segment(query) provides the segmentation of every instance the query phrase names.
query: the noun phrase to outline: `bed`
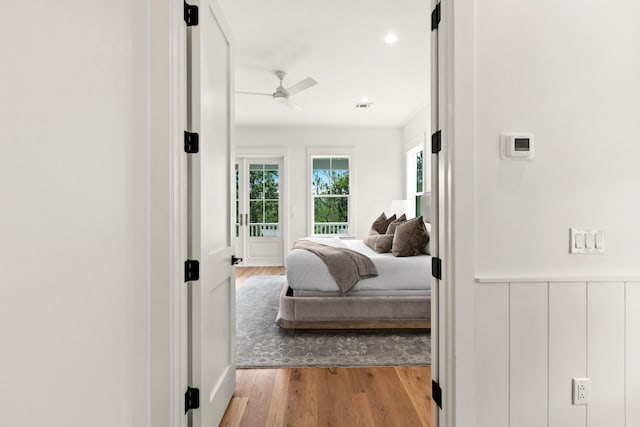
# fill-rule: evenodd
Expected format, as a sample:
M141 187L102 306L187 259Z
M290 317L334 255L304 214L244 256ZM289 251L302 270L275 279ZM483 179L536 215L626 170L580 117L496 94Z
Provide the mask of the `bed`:
M378 272L378 276L360 280L353 290L346 295L342 294L327 267L315 254L302 249L293 249L285 259L287 280L281 292L276 324L280 327L286 329L430 329L430 313L431 257L427 254L408 257L396 257L389 253L377 253L364 244L363 240L342 240L335 238L307 239L334 247L345 247L363 254L372 260Z

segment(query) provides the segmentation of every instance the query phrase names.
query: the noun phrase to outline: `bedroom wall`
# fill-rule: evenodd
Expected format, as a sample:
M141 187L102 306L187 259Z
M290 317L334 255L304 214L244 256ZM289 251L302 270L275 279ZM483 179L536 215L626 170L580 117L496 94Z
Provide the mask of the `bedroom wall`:
M0 426L52 426L143 427L149 425L148 410L148 327L148 152L147 1L111 0L74 0L55 2L37 0L29 2L3 2L0 6L0 50L4 54L0 82L0 126L2 133L0 164L0 192L3 206L0 215L0 335L3 339L0 354Z
M423 136L425 132L429 135L431 134L430 127L430 107L423 107L416 112L405 124L402 128L404 147L405 152L415 146L414 141Z
M406 155L407 151L419 144L423 144L423 153L424 157L423 170L424 175L423 179L425 192L429 190L431 186L431 166L430 149L428 144L431 133L430 126L430 107L424 107L415 113L402 128L404 151L404 166L402 178L405 183L407 180L408 159ZM409 186L407 182L405 192L406 192Z
M397 179L402 175L404 160L401 128L345 127L257 127L239 126L236 132L236 142L239 147L287 147L289 162L289 245L298 238L309 235L308 215L309 201L307 151L307 147L329 147L344 148L351 147L355 148L356 172L354 192L356 196L356 236L363 239L373 221L382 211L387 211L392 200L404 198L404 180Z
M476 416L469 426L533 426L640 425L640 417L634 406L639 398L640 373L631 362L640 358L640 349L636 338L638 327L640 265L639 232L637 225L640 145L640 79L640 4L633 0L617 0L608 3L605 10L589 2L511 1L488 0L478 6L458 3L455 7L454 99L456 168L475 171L472 185L462 169L454 175L455 201L473 200L473 209L455 208L456 245L460 248L475 240L473 256L456 256L456 348L476 348L474 361L458 355L456 382L461 403L475 400ZM536 134L536 159L529 162L503 161L498 156L499 134L504 131L524 131ZM569 255L569 227L596 227L606 232L607 253L602 255ZM591 377L591 404L586 408L571 405L571 377ZM470 399L464 386L470 379L476 383L475 396ZM471 265L474 276L463 273ZM475 339L465 333L475 329Z

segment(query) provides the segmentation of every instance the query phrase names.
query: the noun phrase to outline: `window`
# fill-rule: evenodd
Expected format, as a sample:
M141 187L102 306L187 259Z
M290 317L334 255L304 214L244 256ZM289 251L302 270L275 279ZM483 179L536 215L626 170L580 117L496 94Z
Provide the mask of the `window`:
M249 237L275 237L279 235L279 165L275 164L260 164L249 163L249 218L250 232Z
M415 192L415 213L416 217L421 216L421 201L424 190L423 187L423 151L419 150L415 155L414 159L416 167L416 185L414 190Z
M406 165L407 179L407 199L414 201L415 205L415 213L416 217L421 216L421 203L423 194L430 191L430 165L425 163L424 154L424 147L423 143L419 143L407 152L407 161Z
M351 234L350 220L351 190L350 158L343 156L312 156L311 160L312 168L311 175L312 213L312 235L347 235Z

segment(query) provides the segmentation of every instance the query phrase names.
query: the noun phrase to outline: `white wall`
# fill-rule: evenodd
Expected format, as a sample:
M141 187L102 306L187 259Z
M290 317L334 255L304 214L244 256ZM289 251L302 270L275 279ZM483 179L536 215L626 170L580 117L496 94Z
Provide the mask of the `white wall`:
M355 173L354 192L357 201L355 224L358 239L366 236L372 222L383 211L387 211L392 200L404 198L404 180L399 179L402 175L404 156L402 142L402 130L397 128L323 127L239 127L236 132L236 142L239 147L288 147L289 181L288 180L290 216L288 247L298 238L309 235L308 213L309 203L307 147L335 147L344 148L351 147L355 149Z
M640 276L637 220L640 146L640 79L640 4L633 0L617 0L607 3L605 14L596 4L581 2L488 1L475 4L456 2L447 18L456 20L450 35L456 49L448 58L452 74L450 92L454 124L449 135L454 151L454 207L456 332L456 396L460 402L476 402L475 419L469 420L469 407L459 406L456 410L459 425L497 426L546 425L605 425L633 426L640 424L637 411L639 373L630 361L638 358L637 327L637 280ZM536 136L536 159L531 162L511 162L499 160L498 143L502 131L530 131ZM607 233L607 255L568 255L568 227L599 227ZM571 377L583 374L592 378L592 402L586 410L569 405ZM476 382L476 396L469 396L466 384ZM466 358L468 348L475 349L475 361ZM473 243L473 254L457 251ZM485 279L489 284L474 284L474 277ZM529 383L534 396L521 387ZM475 339L466 333L475 327Z
M1 48L4 58L0 73L0 128L2 132L0 163L0 193L3 197L0 218L0 385L0 426L148 426L148 242L147 25L146 2L85 0L54 2L38 0L29 2L3 2L0 8Z
M424 159L423 166L423 171L424 175L423 180L424 185L423 187L424 191L430 191L431 187L431 164L430 137L431 133L430 126L430 107L424 107L412 116L402 128L404 150L405 154L404 159L403 182L406 182L405 189L405 197L409 198L407 193L409 189L410 183L414 186L414 180L408 180L408 172L414 173L416 167L409 164L409 160L405 153L419 145L422 145ZM413 159L415 165L415 160Z
M425 134L429 135L431 134L430 123L430 107L423 107L412 116L405 124L402 129L404 148L406 151L414 147L414 142Z
M635 0L616 0L608 3L604 15L600 5L591 2L515 1L487 0L477 9L476 54L477 61L476 122L476 232L477 273L481 276L508 275L581 275L640 274L639 249L640 231L637 222L640 200L638 196L640 145L640 3ZM501 131L531 131L536 136L536 159L531 162L502 161L498 155L498 138ZM598 227L606 232L607 254L599 256L569 255L568 250L568 228L573 227Z

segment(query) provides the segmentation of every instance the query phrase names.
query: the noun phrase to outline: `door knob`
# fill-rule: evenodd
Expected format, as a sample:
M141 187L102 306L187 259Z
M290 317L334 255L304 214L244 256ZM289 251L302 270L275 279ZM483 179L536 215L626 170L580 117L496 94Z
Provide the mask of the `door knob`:
M243 261L243 259L235 256L236 255L232 255L231 260L231 265L234 265L238 264Z

